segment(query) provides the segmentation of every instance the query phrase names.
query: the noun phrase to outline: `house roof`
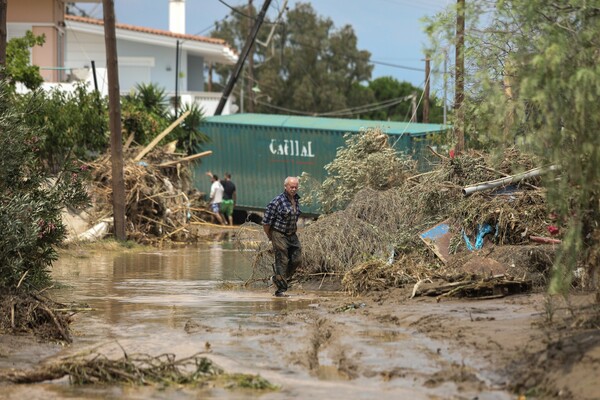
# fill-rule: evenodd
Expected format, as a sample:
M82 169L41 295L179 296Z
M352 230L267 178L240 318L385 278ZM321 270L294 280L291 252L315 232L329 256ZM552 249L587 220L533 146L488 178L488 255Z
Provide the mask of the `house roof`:
M155 45L173 47L173 39L180 40L182 49L192 53L201 53L207 60L225 64L234 64L238 57L235 50L231 49L225 41L220 39L196 35L176 33L170 31L119 23L115 23L117 38L127 40L138 42L143 42ZM104 35L104 21L99 19L70 15L65 15L65 22L68 29L95 34Z
M358 132L363 129L374 128L379 128L388 135L400 135L421 136L430 133L447 131L449 125L406 122L367 120L334 118L267 114L260 114L245 113L241 114L236 114L206 117L204 122L211 123L217 123L243 125L265 126L270 127L283 127L293 129L305 129L329 131Z

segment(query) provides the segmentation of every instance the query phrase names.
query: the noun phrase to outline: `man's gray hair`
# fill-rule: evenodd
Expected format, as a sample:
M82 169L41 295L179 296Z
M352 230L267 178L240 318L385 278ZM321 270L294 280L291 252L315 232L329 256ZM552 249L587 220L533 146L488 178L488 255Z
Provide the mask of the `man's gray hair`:
M284 181L284 186L287 186L289 182L291 179L295 179L298 180L298 177L290 176L288 176Z

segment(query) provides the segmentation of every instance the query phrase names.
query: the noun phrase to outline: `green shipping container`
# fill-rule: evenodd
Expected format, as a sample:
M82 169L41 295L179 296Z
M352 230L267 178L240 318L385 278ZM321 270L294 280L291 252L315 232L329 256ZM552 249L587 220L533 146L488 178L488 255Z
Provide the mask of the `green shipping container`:
M444 132L448 128L438 124L428 124L296 116L261 114L236 114L232 115L206 117L199 129L210 138L210 142L202 146L201 151L212 150L212 155L202 158L201 163L197 163L194 172L194 185L200 192L210 192L210 179L205 172L210 171L222 178L225 172L230 172L237 189L237 209L262 211L271 199L283 191L283 181L288 176L300 176L304 171L320 182L327 178L324 166L334 160L338 149L345 144L344 137L345 133L358 133L365 128L379 128L390 137L390 141L398 151L410 154L418 160L423 161L424 151L434 135ZM302 211L307 214L318 214L318 205L303 205ZM299 192L302 196L302 186Z

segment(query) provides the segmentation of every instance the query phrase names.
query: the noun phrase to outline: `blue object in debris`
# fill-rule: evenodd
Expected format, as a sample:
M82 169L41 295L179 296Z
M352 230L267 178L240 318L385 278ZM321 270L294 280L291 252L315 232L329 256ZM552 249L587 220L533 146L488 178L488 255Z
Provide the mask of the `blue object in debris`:
M483 245L484 237L486 235L493 232L493 227L486 223L478 226L478 232L476 238L475 245L472 245L469 239L463 229L463 237L465 241L467 248L471 251L481 249ZM496 232L497 234L497 229Z
M149 164L144 161L139 161L137 164L141 166L145 167L149 166L147 165Z

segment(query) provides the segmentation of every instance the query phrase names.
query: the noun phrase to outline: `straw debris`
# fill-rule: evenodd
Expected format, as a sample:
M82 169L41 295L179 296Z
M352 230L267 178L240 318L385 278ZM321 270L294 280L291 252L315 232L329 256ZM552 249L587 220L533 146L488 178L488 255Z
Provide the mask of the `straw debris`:
M211 360L199 353L195 355L177 360L175 354L163 354L156 357L142 354L129 355L125 354L121 359L112 360L101 354L96 354L89 358L84 359L78 358L68 359L55 364L39 367L33 370L17 370L3 371L0 375L0 381L20 384L29 383L34 383L58 379L68 375L70 383L76 385L100 384L158 385L163 386L182 385L203 386L209 383L216 384L228 389L241 388L248 388L258 390L275 390L276 386L258 375L240 374L227 374Z
M203 195L193 190L191 172L188 163L169 162L182 158L179 154L167 152L160 148L156 148L145 156L144 161L136 161L135 156L140 149L130 149L124 152L124 176L127 232L128 238L142 244L159 245L164 241L175 242L192 242L198 240L197 224L213 222L213 215L208 209L208 204L202 199ZM94 207L92 219L99 222L112 214L112 174L110 157L107 155L90 164L93 181L91 191Z
M504 283L496 282L495 293L511 294L513 288L526 290L545 281L554 257L555 246L534 244L530 240L531 235L547 236L550 221L540 177L526 178L509 187L475 193L467 197L462 194L463 187L516 174L538 166L537 160L515 148L509 148L502 154L489 155L471 151L452 159L433 152L436 159L428 172L420 173L409 163L398 163L397 159L389 160L395 166L402 165L406 169L400 173L394 167L393 185L384 187L366 182L357 186L346 208L322 216L298 232L303 248L304 264L297 274L300 280L318 276L337 276L350 294L358 294L415 284L424 280L452 282L469 277L472 282L489 278L489 272L464 270L463 265L472 260L471 265L482 259L495 267L501 267L518 281L528 282L505 291L498 290ZM450 260L441 259L420 239L420 234L443 222L447 223L451 236L449 248ZM273 258L267 252L269 247L267 241L255 247L255 275L268 274ZM484 224L492 226L492 233L484 237L486 253L468 250L464 237L473 239ZM536 262L531 263L531 257L508 257L502 247L517 255L521 246L532 246L538 249L546 249ZM469 293L480 293L488 297L489 291L472 289ZM347 174L339 171L339 179L349 179ZM329 186L334 186L335 177L329 177ZM336 171L343 168L343 163L337 162ZM356 164L347 163L356 172Z

